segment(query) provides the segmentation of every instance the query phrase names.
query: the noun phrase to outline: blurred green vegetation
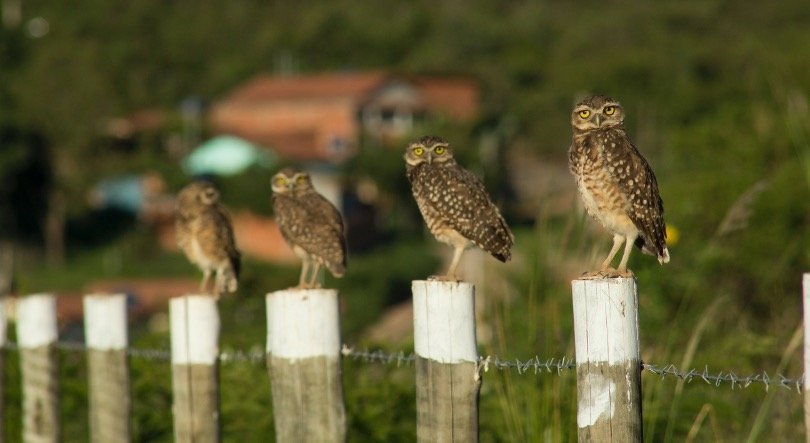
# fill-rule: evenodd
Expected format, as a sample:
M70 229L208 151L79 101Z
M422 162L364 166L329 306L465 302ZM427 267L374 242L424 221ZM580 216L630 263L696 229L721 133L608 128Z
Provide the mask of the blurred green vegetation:
M469 128L437 122L432 128L458 146L475 146L481 136L494 134L509 152L530 151L549 164L565 168L571 105L585 93L602 92L621 100L627 110L629 132L656 170L670 225L680 233L671 246L672 262L664 267L636 252L630 262L639 280L642 358L651 363L774 375L779 368L794 377L802 373L801 354L788 345L801 321L800 275L810 268L810 6L806 0L772 2L720 0L577 2L471 0L442 2L427 1L237 2L144 0L135 2L25 0L21 27L0 30L0 239L14 242L23 253L16 276L18 292L78 291L97 278L198 275L179 255L160 252L150 229L126 220L112 229L85 203L85 189L100 178L156 169L174 191L187 180L163 140L180 130L178 103L189 95L214 99L258 72L296 70L303 72L385 68L407 73L465 74L479 78L484 89L482 118ZM533 223L516 225L518 259L504 266L490 260L486 269L506 282L486 289L481 329L482 353L514 358L574 356L569 281L605 255L610 241L573 209L562 215L541 203ZM344 341L398 351L402 345L367 342L362 332L391 305L408 298L411 280L436 272L440 263L409 196L399 151L373 149L369 140L366 151L343 167L346 180L373 179L391 203L381 211L382 244L352 256L345 279L326 281L341 289ZM781 389L713 387L696 382L688 385L644 374L644 416L646 441L799 441L803 436L801 396ZM575 441L575 374L526 374L492 371L485 375L481 395L481 441ZM413 368L344 361L344 380L351 441L414 441ZM222 364L222 417L224 441L268 441L273 431L268 381L262 364ZM296 283L298 268L247 261L239 296L222 300L223 349L247 349L265 343L262 293ZM135 441L171 441L169 363L132 359ZM84 360L81 355L62 352L64 441L87 440ZM176 110L169 133L146 134L132 146L120 146L98 134L105 120L156 106ZM218 181L229 205L269 214L268 172L253 169L242 176ZM44 264L46 210L55 192L67 199L67 259L63 267ZM17 355L6 351L5 432L9 442L18 439L20 428ZM506 196L507 167L496 168L473 149L456 149L465 164L480 173L494 193ZM168 349L168 335L138 323L132 335L135 347ZM25 24L37 15L49 20L49 34L32 39ZM505 199L508 219L518 220Z

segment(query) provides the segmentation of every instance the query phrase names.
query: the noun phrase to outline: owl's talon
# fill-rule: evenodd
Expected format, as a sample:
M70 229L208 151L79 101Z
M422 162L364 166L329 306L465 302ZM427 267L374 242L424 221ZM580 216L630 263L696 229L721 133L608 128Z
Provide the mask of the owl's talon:
M580 277L580 279L594 279L617 278L634 278L635 276L632 270L628 269L620 270L608 267L595 271L588 271L583 273Z
M438 281L453 282L457 282L461 281L461 279L454 275L432 275L427 278L428 281Z
M580 277L580 279L598 279L605 278L605 270L600 270L596 271L587 271L582 273Z
M618 270L613 276L613 277L624 278L635 278L633 271L629 269L624 269L626 270Z

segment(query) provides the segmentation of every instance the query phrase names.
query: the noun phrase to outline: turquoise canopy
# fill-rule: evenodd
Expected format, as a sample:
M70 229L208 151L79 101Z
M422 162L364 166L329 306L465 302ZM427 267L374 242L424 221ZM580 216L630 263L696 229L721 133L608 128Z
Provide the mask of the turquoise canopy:
M269 150L258 147L251 143L238 137L227 135L222 135L208 140L200 145L182 160L182 167L190 175L212 174L222 176L236 175L255 164L265 167L269 167L275 162L275 156Z

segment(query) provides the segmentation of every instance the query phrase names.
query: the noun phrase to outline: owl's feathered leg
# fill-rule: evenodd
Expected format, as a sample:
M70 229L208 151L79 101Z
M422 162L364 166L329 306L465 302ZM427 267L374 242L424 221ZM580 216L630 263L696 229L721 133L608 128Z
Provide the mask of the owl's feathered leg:
M238 280L232 268L228 267L224 267L221 269L222 275L222 293L228 292L229 293L234 293L238 288Z
M629 258L631 252L635 242L635 236L629 236L626 238L626 242L622 259L617 270L619 275L627 277L632 276L632 272L627 270L627 265Z
M205 294L209 294L210 292L208 288L208 284L210 277L211 273L210 269L207 268L203 270L203 278L201 282L200 287L199 289L201 293Z
M212 295L218 299L224 292L225 285L225 281L223 271L222 267L217 268L214 276L214 279Z
M613 238L613 245L607 257L603 262L601 266L601 270L606 270L610 268L611 263L618 251L622 243L625 239L625 237L619 234L615 234Z
M309 260L307 259L303 259L301 273L299 279L299 283L297 287L298 288L304 288L306 287L307 275L309 268Z
M319 275L321 264L315 261L314 268L308 287L312 289L315 288L319 288L321 283L317 282Z
M616 255L625 240L625 236L616 233L613 237L613 246L610 250L607 257L598 271L590 271L583 274L581 278L592 279L618 277L628 277L627 264L627 259L630 255L630 251L633 247L633 240L628 238L627 242L624 246L624 256L618 270L610 267L610 263Z
M458 266L460 262L461 257L465 250L465 246L454 246L454 254L448 271L446 275L440 278L441 280L452 281L457 281L456 271Z

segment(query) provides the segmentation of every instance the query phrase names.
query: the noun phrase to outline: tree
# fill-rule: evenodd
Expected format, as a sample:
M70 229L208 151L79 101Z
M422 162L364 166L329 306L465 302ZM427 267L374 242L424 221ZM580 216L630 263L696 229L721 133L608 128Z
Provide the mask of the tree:
M18 121L24 121L40 134L48 152L53 179L48 194L43 234L48 262L52 264L60 264L65 258L65 227L69 208L82 206L82 190L88 181L97 178L91 173L93 164L102 160L98 148L93 144L98 140L106 118L110 117L115 106L108 82L102 72L97 42L68 34L49 36L36 42L30 49L30 55L15 74L11 91L18 113Z

